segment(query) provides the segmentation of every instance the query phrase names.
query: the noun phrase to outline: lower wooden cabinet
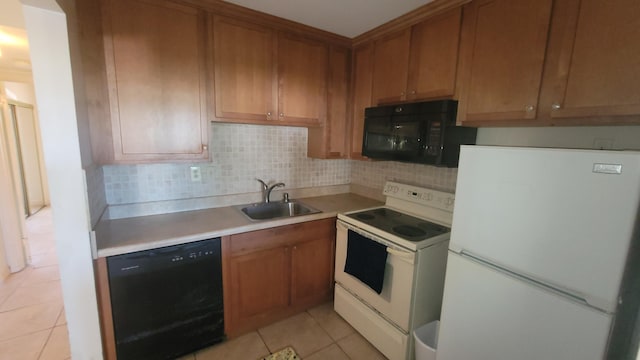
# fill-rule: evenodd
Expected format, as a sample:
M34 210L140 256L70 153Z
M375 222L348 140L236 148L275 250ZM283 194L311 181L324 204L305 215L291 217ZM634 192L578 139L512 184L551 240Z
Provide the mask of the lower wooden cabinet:
M282 319L331 299L333 287L333 276L335 233L335 218L331 218L228 236L223 238L223 266L225 318L225 331L228 337L233 337Z

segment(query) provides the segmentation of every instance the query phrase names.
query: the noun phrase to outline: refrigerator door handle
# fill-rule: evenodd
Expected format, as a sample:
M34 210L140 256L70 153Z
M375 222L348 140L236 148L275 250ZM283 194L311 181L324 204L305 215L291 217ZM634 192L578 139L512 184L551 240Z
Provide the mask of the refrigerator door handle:
M505 267L501 266L481 257L464 250L459 253L460 255L468 259L498 271L506 275L556 294L574 302L581 304L600 312L607 314L609 313L598 307L591 305L583 295L561 287L556 285L550 284L544 282L515 272Z

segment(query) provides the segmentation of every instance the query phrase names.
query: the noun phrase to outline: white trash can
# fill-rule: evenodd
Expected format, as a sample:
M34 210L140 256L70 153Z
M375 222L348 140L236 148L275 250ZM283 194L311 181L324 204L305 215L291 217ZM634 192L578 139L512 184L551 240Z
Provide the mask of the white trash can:
M436 353L438 337L439 321L436 320L419 327L414 330L413 334L415 341L415 360L436 360Z

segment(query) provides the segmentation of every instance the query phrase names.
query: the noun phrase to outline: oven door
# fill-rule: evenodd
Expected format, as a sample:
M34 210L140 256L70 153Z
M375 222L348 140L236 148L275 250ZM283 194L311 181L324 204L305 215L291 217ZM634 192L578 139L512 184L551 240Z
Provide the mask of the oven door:
M414 264L416 257L416 253L402 248L380 237L365 231L340 220L337 221L335 272L335 279L342 287L365 303L407 333L409 332L410 309L414 279ZM387 257L382 290L380 295L358 279L344 271L347 253L348 231L354 231L371 240L387 245Z

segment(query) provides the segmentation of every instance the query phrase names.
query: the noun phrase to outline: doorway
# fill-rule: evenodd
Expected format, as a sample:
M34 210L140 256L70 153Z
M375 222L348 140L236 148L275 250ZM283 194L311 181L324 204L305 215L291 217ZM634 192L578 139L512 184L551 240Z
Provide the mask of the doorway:
M39 134L33 105L10 100L8 103L12 133L13 141L10 141L15 145L14 153L17 170L17 175L21 189L21 196L23 200L23 212L26 218L34 214L45 206L45 198L43 176L41 157L41 147L39 143Z

